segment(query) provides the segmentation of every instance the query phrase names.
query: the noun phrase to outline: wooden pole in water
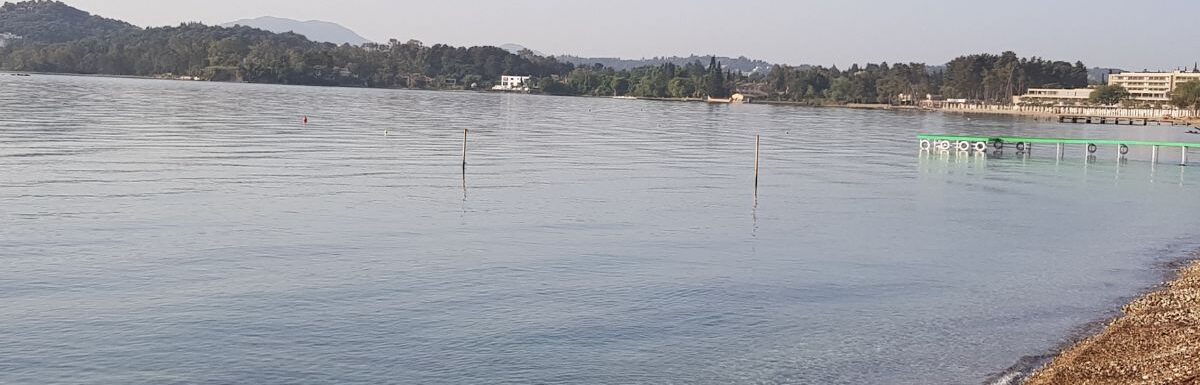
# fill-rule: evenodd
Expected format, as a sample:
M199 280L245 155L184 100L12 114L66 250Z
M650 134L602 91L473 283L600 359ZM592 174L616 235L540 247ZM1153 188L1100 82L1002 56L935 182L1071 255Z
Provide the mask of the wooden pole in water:
M462 167L465 174L466 163L467 165L467 141L468 129L464 129L463 149L462 154Z
M755 162L754 169L754 192L756 197L757 195L759 180L759 164L760 152L761 136L756 134Z

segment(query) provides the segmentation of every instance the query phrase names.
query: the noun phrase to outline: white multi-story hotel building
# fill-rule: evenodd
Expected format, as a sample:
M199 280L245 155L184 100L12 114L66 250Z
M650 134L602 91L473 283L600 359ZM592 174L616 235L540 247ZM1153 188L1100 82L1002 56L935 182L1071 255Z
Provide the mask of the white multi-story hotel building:
M1120 85L1129 91L1131 99L1139 101L1160 102L1166 102L1170 100L1170 93L1178 86L1189 81L1200 81L1200 71L1185 72L1180 70L1172 72L1159 72L1125 73L1109 75L1109 85Z
M499 84L493 87L494 90L513 91L529 91L529 82L531 78L530 76L511 76L506 75L502 76Z
M1125 73L1108 75L1108 85L1122 85L1130 94L1129 99L1134 101L1156 103L1167 103L1170 99L1170 95L1179 85L1191 81L1200 81L1200 71L1195 70L1191 71ZM1014 104L1045 103L1067 105L1086 104L1093 89L1088 87L1078 89L1029 89L1026 94L1013 97Z
M1070 105L1086 103L1094 89L1090 88L1079 88L1077 89L1029 89L1026 94L1012 97L1014 104L1037 103L1066 104Z

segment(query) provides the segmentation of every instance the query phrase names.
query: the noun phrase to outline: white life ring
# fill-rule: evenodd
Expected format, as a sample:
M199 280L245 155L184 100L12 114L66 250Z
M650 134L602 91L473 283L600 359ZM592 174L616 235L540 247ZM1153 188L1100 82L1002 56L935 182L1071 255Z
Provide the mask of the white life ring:
M981 152L986 152L987 150L987 144L984 142L976 142L974 146L976 151Z
M971 149L971 144L968 142L964 141L959 141L957 144L957 150L965 152Z
M938 143L938 145L939 149L944 150L949 150L951 147L951 143L947 140L943 140Z
M920 140L920 142L919 146L921 150L925 150L926 151L931 149L932 145L930 141L928 140Z

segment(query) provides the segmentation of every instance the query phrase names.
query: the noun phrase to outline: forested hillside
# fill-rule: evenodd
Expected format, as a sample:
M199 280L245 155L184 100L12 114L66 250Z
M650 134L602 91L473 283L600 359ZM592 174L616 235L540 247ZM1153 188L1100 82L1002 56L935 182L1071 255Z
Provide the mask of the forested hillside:
M1089 73L1082 63L1019 57L1011 52L962 56L936 68L920 63L854 65L843 71L836 67L776 65L753 73L733 69L715 57L690 57L685 61L618 69L601 63L576 65L524 50L514 53L494 46L464 47L395 40L383 44L343 45L315 42L295 33L275 33L243 26L229 28L192 23L145 29L86 13L55 1L38 0L0 6L0 33L21 36L0 47L0 70L197 78L204 80L310 85L437 89L486 89L504 75L532 76L534 92L564 95L623 96L688 98L725 97L737 91L762 99L816 103L901 103L901 94L919 98L927 94L940 94L947 97L1007 103L1030 87L1065 88L1087 86ZM764 64L746 59L746 64Z
M91 37L101 37L139 29L137 27L121 21L94 16L56 1L36 0L18 3L4 3L0 8L0 33L9 33L17 36L24 40L45 43L53 43L66 42Z
M427 46L416 41L356 46L313 42L300 35L289 33L279 34L243 26L229 28L192 23L177 26L142 29L120 22L89 15L59 2L38 0L4 5L0 30L23 37L0 49L0 68L24 71L149 76L169 74L199 77L206 80L239 81L290 84L436 88L448 82L489 83L503 74L527 74L541 77L567 73L574 67L545 57L515 55L496 47L455 47L444 45Z

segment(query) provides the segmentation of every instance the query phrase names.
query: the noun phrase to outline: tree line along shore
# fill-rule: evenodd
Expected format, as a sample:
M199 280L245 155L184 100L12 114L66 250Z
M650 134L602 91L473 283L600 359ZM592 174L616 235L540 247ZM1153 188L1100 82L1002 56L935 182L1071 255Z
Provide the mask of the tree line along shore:
M715 58L681 65L669 63L617 70L600 64L576 65L526 50L515 53L494 46L456 47L443 44L428 45L415 40L356 45L313 42L295 33L274 33L243 26L225 27L188 23L167 27L141 28L122 21L99 17L56 1L38 0L0 5L0 70L38 72L183 78L201 80L303 85L427 89L488 89L504 75L529 76L531 92L559 95L614 96L687 99L726 98L736 92L750 95L756 100L820 105L858 103L900 104L917 96L933 95L991 103L1006 103L1029 88L1075 88L1088 86L1088 70L1084 63L1020 57L1014 53L962 55L941 67L919 63L873 63L841 69L837 67L776 65L763 72L743 73L726 69Z

